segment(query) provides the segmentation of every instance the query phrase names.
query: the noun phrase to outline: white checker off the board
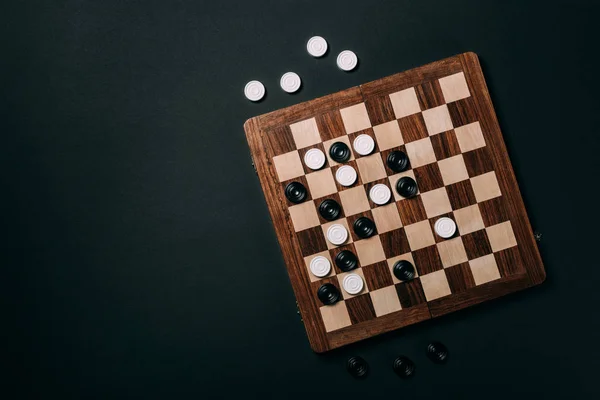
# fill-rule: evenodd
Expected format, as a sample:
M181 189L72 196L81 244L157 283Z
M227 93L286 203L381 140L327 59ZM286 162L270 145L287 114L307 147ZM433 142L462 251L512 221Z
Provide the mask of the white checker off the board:
M313 36L315 37L311 37L307 43L307 50L310 55L314 57L321 57L327 52L328 46L327 41L323 37L317 36Z
M250 100L255 102L260 100L264 97L265 93L265 87L261 82L256 80L252 80L245 85L244 92L245 96Z
M301 84L301 80L298 74L292 72L288 72L281 76L280 85L282 89L288 93L293 93L300 89Z
M345 71L350 71L357 67L358 59L355 53L349 50L345 50L340 52L338 56L336 61L339 68Z

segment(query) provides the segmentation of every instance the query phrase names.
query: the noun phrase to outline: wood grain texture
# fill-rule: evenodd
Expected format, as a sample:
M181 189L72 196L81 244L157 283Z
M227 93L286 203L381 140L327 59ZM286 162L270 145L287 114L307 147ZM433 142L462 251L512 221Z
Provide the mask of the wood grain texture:
M311 347L319 353L460 309L541 283L546 276L477 57L473 52L456 56L317 99L249 119L244 126L253 159L264 193ZM477 130L459 129L458 140L454 130L444 131L431 136L431 149L427 150L439 161L463 153L465 170L472 179L493 170L502 196L477 202L486 228L510 220L518 246L492 253L485 231L468 233L457 239L463 241L470 260L443 270L433 247L411 251L422 264L429 263L436 276L443 278L452 294L427 302L420 279L390 286L390 279L381 277L387 261L377 259L371 266L363 265L368 286L382 290L395 287L402 309L376 316L377 310L368 294L345 300L343 315L348 315L351 325L327 332L314 293L320 282L312 282L303 257L328 250L333 258L341 248L331 248L323 237L322 225L295 233L289 211L290 204L285 197L272 158L296 149L290 125L312 118L320 133L322 142L345 136L343 116L339 110L365 102L364 111L373 126L397 120L408 141L427 138L427 130L420 114L399 116L394 113L411 101L420 108L434 111L448 103L448 119L456 126L478 122L485 138L485 147L477 148L482 142ZM407 252L410 247L404 232L407 225L427 219L420 196L414 199L396 202L404 227L393 232L380 234L385 258L396 252ZM425 164L414 169L425 191L439 187L441 183L437 164ZM450 188L449 197L453 209L474 204L472 189L464 181ZM461 88L454 87L454 78L439 80L463 72L471 97L448 100L451 96L460 96ZM351 121L351 125L373 135L373 129L361 127L362 121ZM499 278L477 286L475 280L491 280L496 273ZM339 286L336 274L324 279ZM387 177L392 188L395 181L386 166ZM445 126L443 121L436 119L427 122L434 125ZM349 190L336 183L337 191ZM320 143L310 145L326 150ZM356 249L353 243L342 248ZM349 163L359 171L355 160ZM390 151L386 149L381 153L384 158ZM306 183L305 175L296 179ZM359 173L359 181L353 187L363 184ZM468 154L461 147L470 146ZM334 174L337 167L333 166L330 172ZM361 213L372 215L370 210Z

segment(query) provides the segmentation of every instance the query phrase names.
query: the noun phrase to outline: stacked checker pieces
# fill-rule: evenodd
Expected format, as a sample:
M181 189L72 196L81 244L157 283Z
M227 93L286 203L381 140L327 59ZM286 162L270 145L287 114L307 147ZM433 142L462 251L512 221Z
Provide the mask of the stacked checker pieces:
M265 131L272 153L271 161L279 183L279 198L286 202L288 222L294 231L303 262L300 280L309 293L307 300L320 320L316 329L325 341L310 341L316 351L322 351L388 330L433 317L498 295L484 289L495 283L516 282L507 292L541 282L544 271L536 249L531 249L529 224L511 217L507 203L520 194L502 190L498 178L505 179L506 172L494 167L495 151L490 150L486 139L493 140L487 115L483 122L480 114L491 112L477 106L464 70L465 62L458 57L442 61L439 67L433 64L422 68L431 70L431 80L414 73L415 84L407 84L404 79L397 83L387 78L361 86L359 94L344 96L348 104L321 112L311 110L312 116ZM367 194L374 185L386 185L393 194L392 202L381 205L374 203ZM449 218L456 222L457 230L451 238L442 238L434 233L434 223L441 218ZM405 198L396 191L397 181L408 176L417 182L418 191L415 197ZM315 171L302 162L310 149L318 149L328 157L322 168ZM410 164L404 172L395 172L386 162L390 154L398 151L407 154ZM341 211L334 221L326 220L317 210L324 200L332 200L341 205ZM352 227L359 218L367 218L375 223L376 233L368 238L359 237ZM282 195L290 183L300 184L307 189L306 197L298 205ZM376 145L369 155L360 155L351 146L359 135L369 135ZM350 186L341 185L335 178L337 169L348 165L358 172L356 181ZM349 234L347 240L339 245L327 240L327 231L334 224L342 224ZM356 255L359 263L351 270L341 270L334 260L342 250ZM351 151L349 159L341 164L330 157L330 147L337 142L345 143ZM409 262L416 270L413 279L402 281L392 272L398 261ZM310 271L311 262L317 257L327 259L332 267L326 276L317 276ZM363 282L361 292L351 293L342 288L344 279L350 274L360 276ZM342 298L323 303L318 294L323 285L334 285ZM537 263L534 277L525 269L524 252ZM516 222L520 236L527 235L527 247L521 251L514 228ZM481 74L475 55L462 56L476 62L475 74ZM297 275L290 270L293 284Z

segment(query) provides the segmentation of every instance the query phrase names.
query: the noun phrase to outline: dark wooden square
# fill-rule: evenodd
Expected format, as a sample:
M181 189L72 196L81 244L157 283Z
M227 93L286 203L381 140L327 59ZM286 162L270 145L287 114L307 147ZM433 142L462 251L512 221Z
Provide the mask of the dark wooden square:
M442 132L436 135L430 137L433 149L437 160L440 160L461 154L461 150L457 139L454 130L449 130L451 131Z
M283 154L296 150L295 142L289 125L284 125L286 126L281 126L270 129L265 132L265 135L273 153L273 156L277 156Z
M474 192L471 183L469 179L467 179L447 186L446 188L448 196L452 209L455 210L469 206L475 204L476 200Z
M334 110L329 112L316 116L317 127L319 131L322 141L330 140L341 136L346 135L346 133L340 111L338 110Z
M474 102L473 97L468 97L448 104L447 105L450 116L454 127L459 127L479 120L475 103Z
M370 320L376 318L376 314L369 294L365 294L346 299L345 301L350 319L353 324L354 324Z
M522 258L518 246L516 246L494 253L495 260L499 270L502 277L521 274L525 273L525 270Z
M463 242L468 259L470 260L481 257L488 254L492 253L491 246L488 239L487 235L484 229L482 230L476 231L462 236Z
M443 268L443 265L436 245L432 245L412 252L412 255L415 263L415 267L417 270L420 276L444 269Z
M433 80L416 86L415 89L421 110L432 108L445 104L444 96L439 83L438 80Z
M422 288L422 285L419 278L416 278L410 281L395 284L395 286L402 308L405 309L427 302Z
M385 96L370 98L365 100L365 104L370 121L373 127L374 126L385 123L391 121L395 119L395 115L393 109L389 96L385 94Z
M417 222L422 221L427 219L427 217L423 203L419 195L416 196L416 197L408 199L403 199L396 202L399 212L400 218L404 226L412 224Z
M441 174L438 164L434 162L420 167L414 168L413 170L417 184L421 193L426 192L443 187L444 183Z
M423 117L421 113L417 113L399 119L398 121L400 128L401 134L405 144L407 143L418 140L428 137L428 133L426 127Z
M383 233L379 235L386 258L390 258L404 254L410 252L410 247L404 228L400 228L387 232Z
M504 222L509 220L508 208L507 208L505 203L506 201L504 196L499 196L482 202L478 204L482 218L485 227L491 226L499 223Z
M378 289L393 285L394 284L391 275L387 261L381 262L369 265L362 268L363 273L368 287L371 292Z
M463 263L444 269L447 278L450 289L452 293L459 293L474 287L476 286L471 270L468 263Z
M323 231L321 226L316 226L296 233L299 242L303 257L327 250L327 246Z
M487 151L487 146L480 148L464 153L463 152L463 157L467 171L469 176L472 177L486 173L492 171L494 168L492 159Z

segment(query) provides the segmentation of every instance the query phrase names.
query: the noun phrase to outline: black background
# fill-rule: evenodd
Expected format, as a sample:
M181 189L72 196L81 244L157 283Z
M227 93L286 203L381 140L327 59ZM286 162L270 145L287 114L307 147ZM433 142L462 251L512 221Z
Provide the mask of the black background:
M600 276L597 253L599 85L597 57L599 7L592 2L454 1L272 1L268 2L142 1L86 1L2 2L1 11L0 98L2 231L3 359L8 368L3 389L13 398L214 398L224 397L331 398L503 398L529 394L584 396L598 393L598 283ZM319 356L310 351L259 184L252 167L242 126L245 119L466 51L475 51L479 55L533 227L544 235L540 247L549 278L542 286ZM347 356L361 354L372 366L366 381L353 381L343 368ZM404 353L418 364L415 378L404 382L392 375L391 360ZM423 352L430 339L440 339L452 354L447 366L432 365ZM244 83L258 78L268 87L266 100L256 105L243 98ZM291 96L278 88L279 76L291 69L303 77L303 90ZM315 33L327 38L331 51L320 60L306 54L305 41ZM348 74L336 69L335 55L346 48L356 51L361 65Z

